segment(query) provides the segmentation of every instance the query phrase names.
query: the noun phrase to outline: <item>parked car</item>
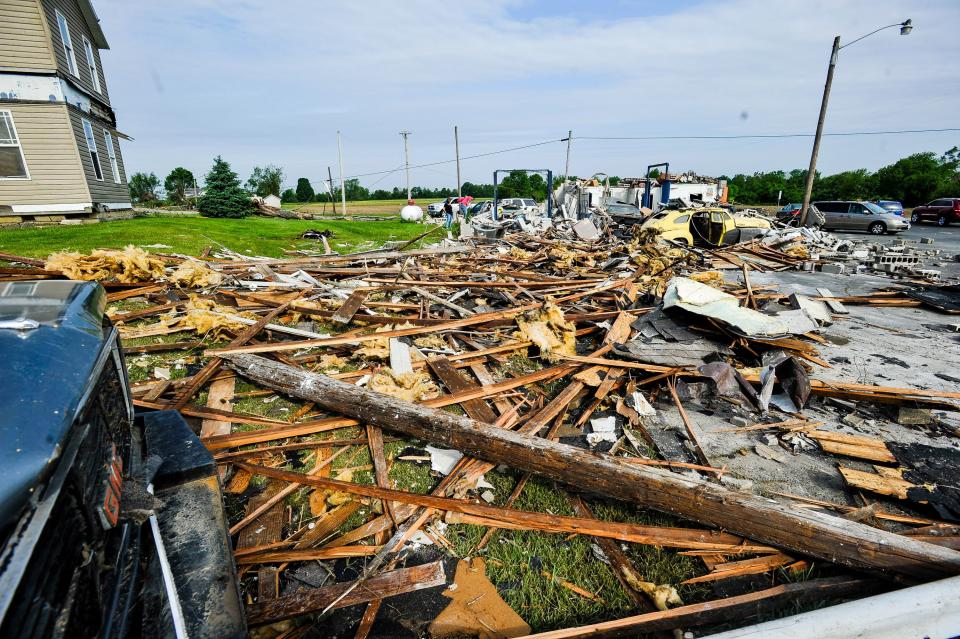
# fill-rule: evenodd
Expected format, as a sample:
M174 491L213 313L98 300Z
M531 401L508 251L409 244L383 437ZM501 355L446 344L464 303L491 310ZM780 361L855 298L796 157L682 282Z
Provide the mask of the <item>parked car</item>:
M431 217L442 217L444 214L444 210L445 200L440 202L432 203L427 206L427 214Z
M800 211L802 210L802 203L789 203L779 209L776 214L776 219L781 222L792 225L797 225L799 220Z
M903 206L901 202L897 201L891 201L879 200L875 202L875 203L882 208L890 212L903 217L904 211Z
M505 215L513 215L519 213L524 213L531 214L539 212L539 207L534 199L524 198L507 198L499 200L498 204L503 210Z
M872 202L864 201L819 201L814 203L825 218L823 228L830 230L863 230L875 235L892 234L910 229L910 223L901 216L892 213Z
M699 209L662 210L643 222L641 229L653 229L659 231L661 238L676 241L690 246L697 245L715 246L733 244L751 239L772 228L769 219L751 215L736 215L722 208L701 208Z
M105 315L106 293L97 282L49 281L0 282L0 375L5 387L0 425L0 637L243 637L247 635L215 461L178 412L172 410L135 414L119 334ZM174 631L180 621L184 631Z
M918 223L925 221L934 221L940 226L946 226L951 223L960 223L960 198L939 198L925 205L915 208L911 215L911 222Z

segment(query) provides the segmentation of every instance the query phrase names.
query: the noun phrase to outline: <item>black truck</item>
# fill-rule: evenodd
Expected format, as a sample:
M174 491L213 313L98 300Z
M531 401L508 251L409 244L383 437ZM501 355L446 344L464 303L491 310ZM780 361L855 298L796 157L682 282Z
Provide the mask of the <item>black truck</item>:
M191 637L241 637L246 630L215 463L177 411L134 412L119 335L104 314L106 295L99 283L64 281L15 281L0 283L0 579L0 637Z

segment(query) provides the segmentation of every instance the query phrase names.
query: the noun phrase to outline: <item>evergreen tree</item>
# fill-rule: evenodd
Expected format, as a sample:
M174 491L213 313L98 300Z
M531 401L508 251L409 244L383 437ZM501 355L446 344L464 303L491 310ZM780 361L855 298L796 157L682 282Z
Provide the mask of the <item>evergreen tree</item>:
M298 202L310 202L314 200L315 194L314 190L308 179L303 177L298 179L296 187L296 194Z
M242 188L236 173L232 171L229 164L218 155L211 170L205 177L206 187L204 195L197 200L197 209L203 217L243 218L252 212L253 205L247 194Z

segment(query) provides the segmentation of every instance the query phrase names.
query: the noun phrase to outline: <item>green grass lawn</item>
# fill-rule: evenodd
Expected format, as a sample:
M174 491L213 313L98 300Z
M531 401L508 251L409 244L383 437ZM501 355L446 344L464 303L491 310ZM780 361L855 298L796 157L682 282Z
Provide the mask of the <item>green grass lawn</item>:
M141 217L135 219L87 225L5 229L0 230L0 252L33 257L44 257L53 252L67 250L86 252L98 248L119 248L129 244L144 246L162 244L171 248L148 248L153 252L175 252L199 256L207 246L223 245L240 253L282 258L284 249L309 249L322 250L322 242L299 239L300 234L308 229L329 230L334 234L329 240L333 249L341 253L376 248L391 240L408 240L430 229L428 225L405 223L398 219L382 221L337 221L295 220L255 217L240 219L216 219L197 217ZM443 232L437 232L426 241L437 241Z

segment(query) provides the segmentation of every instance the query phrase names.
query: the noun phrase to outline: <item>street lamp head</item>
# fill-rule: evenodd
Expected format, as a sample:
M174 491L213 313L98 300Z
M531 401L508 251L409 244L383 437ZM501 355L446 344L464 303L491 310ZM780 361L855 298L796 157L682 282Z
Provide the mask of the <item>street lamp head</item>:
M905 22L901 23L900 35L907 35L911 32L913 28L911 19L907 19Z

